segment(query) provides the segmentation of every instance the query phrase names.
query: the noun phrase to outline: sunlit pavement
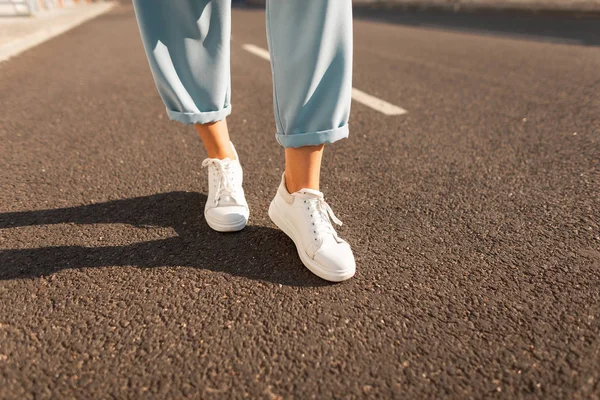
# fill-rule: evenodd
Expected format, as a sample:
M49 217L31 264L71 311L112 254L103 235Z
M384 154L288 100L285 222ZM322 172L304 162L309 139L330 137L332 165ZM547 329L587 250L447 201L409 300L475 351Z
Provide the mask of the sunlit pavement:
M356 252L358 275L344 284L331 285L311 275L301 264L291 241L268 220L267 207L282 174L282 150L275 141L269 64L257 49L267 49L262 9L234 9L232 63L233 113L227 121L245 170L246 191L252 214L248 228L231 236L212 232L201 216L208 184L200 165L205 155L192 128L169 122L150 75L131 7L122 6L0 64L0 398L225 398L492 398L595 398L600 392L600 22L592 19L356 11L354 81L355 92L351 120L351 138L326 147L322 189L344 226L339 230ZM373 104L394 106L406 112L384 113Z

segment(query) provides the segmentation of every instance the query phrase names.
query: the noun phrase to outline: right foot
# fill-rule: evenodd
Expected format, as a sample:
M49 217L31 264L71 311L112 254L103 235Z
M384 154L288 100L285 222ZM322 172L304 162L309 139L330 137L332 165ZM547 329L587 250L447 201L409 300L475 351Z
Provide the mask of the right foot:
M236 159L232 160L229 158L224 159L208 158L203 161L202 167L208 167L209 183L209 190L204 212L205 218L208 224L213 230L221 232L230 232L242 230L246 226L249 216L249 209L244 194L242 186L243 178L243 172L237 154L234 149Z
M332 225L331 220L340 225L341 224L325 201L321 192L309 189L303 189L291 194L287 190L283 177L278 191L269 208L269 215L272 221L286 234L292 239L296 246L300 258L304 265L312 272L323 279L334 282L340 282L351 278L355 273L355 260L351 249L348 243L339 237Z

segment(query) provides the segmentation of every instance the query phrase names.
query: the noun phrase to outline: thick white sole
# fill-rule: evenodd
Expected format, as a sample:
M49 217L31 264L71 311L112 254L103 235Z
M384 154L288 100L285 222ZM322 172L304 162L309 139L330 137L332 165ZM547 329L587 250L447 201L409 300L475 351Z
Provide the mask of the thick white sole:
M234 232L242 230L247 224L249 218L243 218L238 221L233 222L228 224L224 224L211 219L205 212L204 216L206 221L210 228L216 231L221 232Z
M282 217L276 205L274 199L269 206L268 215L275 225L284 232L287 236L291 238L295 245L299 256L303 264L314 274L325 280L333 282L341 282L349 279L353 277L356 271L340 274L333 274L325 269L308 255L307 253L303 251L299 245L300 242L296 240L297 235L292 225L287 222L285 218Z

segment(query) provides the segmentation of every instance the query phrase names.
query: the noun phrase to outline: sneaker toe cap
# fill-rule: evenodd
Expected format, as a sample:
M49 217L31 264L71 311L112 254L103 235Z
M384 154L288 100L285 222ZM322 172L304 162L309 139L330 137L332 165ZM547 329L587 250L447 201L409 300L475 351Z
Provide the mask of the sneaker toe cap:
M314 260L316 262L333 278L338 278L334 280L343 280L348 279L354 275L356 269L355 260L350 246L346 242L333 245L323 246L315 253Z
M225 227L230 226L238 226L246 223L249 215L248 208L243 206L227 206L223 207L217 207L209 209L205 211L205 217L209 223L221 225Z

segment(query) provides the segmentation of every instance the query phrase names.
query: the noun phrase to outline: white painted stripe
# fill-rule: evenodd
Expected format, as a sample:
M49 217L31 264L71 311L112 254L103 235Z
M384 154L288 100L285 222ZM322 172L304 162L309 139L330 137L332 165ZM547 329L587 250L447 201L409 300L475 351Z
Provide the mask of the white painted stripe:
M386 115L402 115L407 113L408 111L376 97L368 94L356 88L352 88L352 99L362 104ZM249 52L266 60L270 61L270 56L268 51L252 44L244 44L242 47Z
M110 2L76 6L88 11L75 16L66 23L59 26L51 26L21 38L11 41L0 46L0 62L4 61L19 54L28 49L36 46L75 27L108 11L114 7L118 2Z
M270 61L270 55L268 51L257 46L250 44L244 44L242 47L246 50L268 61Z
M402 115L408 113L404 108L399 107L392 104L355 88L352 88L352 99L361 103L386 115Z

